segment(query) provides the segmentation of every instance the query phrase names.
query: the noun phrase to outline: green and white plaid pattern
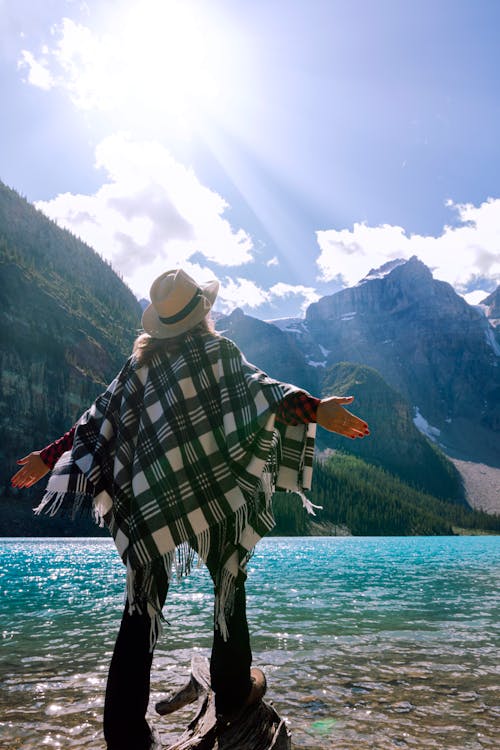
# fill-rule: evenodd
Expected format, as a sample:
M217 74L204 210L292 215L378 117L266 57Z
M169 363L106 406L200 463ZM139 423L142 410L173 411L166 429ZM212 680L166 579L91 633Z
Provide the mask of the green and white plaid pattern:
M207 333L200 335L187 334L180 353L172 358L157 354L148 366L137 367L132 357L108 388L78 422L71 454L64 454L54 468L38 513L92 506L108 523L118 550L128 570L129 602L133 607L135 572L142 571L140 578L150 600L154 600L154 582L144 583L160 558L169 566L177 549L186 544L195 547L204 560L210 546L210 530L215 526L224 528L226 544L221 554L220 625L224 626L224 609L231 596L228 590L244 566L257 541L274 526L270 497L275 488L294 490L301 495L311 484L315 425L288 426L276 423L274 412L284 397L298 388L275 381L246 361L234 343L223 337Z

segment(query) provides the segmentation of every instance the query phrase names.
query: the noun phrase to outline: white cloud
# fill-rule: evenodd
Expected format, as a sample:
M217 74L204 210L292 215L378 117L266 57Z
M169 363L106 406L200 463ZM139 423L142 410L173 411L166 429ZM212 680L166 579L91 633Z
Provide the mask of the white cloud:
M199 6L179 0L143 0L132 3L118 3L91 17L84 25L66 16L52 26L50 38L40 51L25 49L21 52L19 66L29 69L28 82L42 88L56 87L66 92L75 106L82 109L149 117L153 114L165 116L164 122L173 129L186 127L187 121L195 121L195 112L200 105L214 101L221 88L226 74L228 45L227 36L201 12Z
M48 66L47 60L43 59L36 60L32 53L26 50L22 50L20 59L18 63L19 70L27 69L28 73L27 82L34 86L45 90L49 90L54 87L55 82Z
M479 289L466 294L462 295L468 304L474 306L479 305L482 301L488 297L489 292Z
M477 207L471 204L458 204L448 201L447 205L458 213L458 226L445 226L438 237L418 234L408 235L402 227L390 225L369 226L364 223L356 223L352 229L318 231L316 235L321 252L317 260L321 280L329 281L341 276L345 285L353 285L369 272L370 268L376 268L391 260L398 258L408 259L415 255L433 270L435 278L449 282L459 291L470 291L476 279L489 280L493 286L500 284L500 199L491 198Z
M221 312L228 313L236 307L254 310L265 304L273 305L280 302L285 297L297 296L303 298L302 310L304 311L310 303L317 301L320 297L313 288L300 285L292 285L280 282L274 285L267 291L251 280L242 277L232 278L227 277L222 280L216 308ZM195 278L199 278L199 274L194 274Z
M267 304L273 305L282 301L284 297L303 297L301 308L303 312L313 302L317 302L320 297L313 288L299 285L285 284L281 282L275 284L267 291L253 281L241 277L233 278L220 279L221 285L215 308L220 312L229 313L236 307L254 310L262 305ZM196 269L195 278L202 278L203 269Z
M221 312L228 313L236 307L243 307L256 308L269 301L269 293L260 287L254 282L248 279L242 278L232 278L226 277L221 284L216 306Z
M271 287L269 291L271 299L273 298L280 299L284 297L296 296L303 297L303 302L300 309L304 312L307 307L314 302L316 302L320 299L320 295L316 292L314 288L301 285L291 285L286 283L280 282Z
M68 18L63 18L60 24L54 25L51 29L51 45L44 44L40 55L23 48L18 64L19 69L28 69L28 83L45 90L56 87L67 91L74 104L81 108L111 109L122 95L125 82L124 79L113 81L113 86L109 85L109 71L115 65L119 51L116 40L109 36L98 37L88 28Z
M266 266L270 267L279 265L279 261L277 257L275 256L274 256L269 260L267 261Z
M193 256L200 255L207 261L226 266L239 266L252 260L252 238L242 229L234 230L224 215L229 205L220 195L203 185L192 170L176 161L164 147L158 143L133 141L123 134L116 134L101 142L96 151L96 166L106 170L108 180L92 195L61 194L52 200L35 204L47 215L88 243L106 258L140 296L145 296L149 288L149 281L167 268L192 263Z

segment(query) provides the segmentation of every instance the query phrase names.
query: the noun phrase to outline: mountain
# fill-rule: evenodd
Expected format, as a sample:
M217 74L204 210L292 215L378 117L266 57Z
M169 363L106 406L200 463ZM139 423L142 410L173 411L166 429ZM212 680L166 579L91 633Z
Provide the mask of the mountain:
M217 317L216 322L216 328L218 332L233 340L244 353L247 359L269 374L273 378L298 385L312 393L318 392L319 385L316 371L308 365L299 342L273 325L244 314L238 307L229 316Z
M307 355L316 357L319 346L324 354L325 368L339 361L362 363L373 368L410 403L420 421L451 456L498 465L500 461L500 378L499 355L492 333L491 323L480 310L470 306L446 283L433 279L431 271L419 260L414 257L383 272L371 274L357 285L328 296L309 306L299 335Z
M484 314L490 325L487 335L488 335L490 342L496 353L496 354L500 356L500 285L496 290L486 297L477 308Z
M9 493L9 479L15 468L15 460L33 449L42 447L68 430L117 372L130 352L135 333L140 323L141 308L134 295L95 251L48 219L14 191L0 183L0 426L2 437L0 456L0 494ZM37 490L23 492L21 497L36 497Z
M318 446L354 452L421 488L440 497L463 498L463 489L456 470L444 454L465 460L500 466L500 370L492 320L482 309L470 306L447 283L434 280L431 271L414 256L409 261L397 260L373 270L357 285L323 298L308 308L304 319L277 320L267 325L238 311L219 325L248 355L251 360L272 375L292 381L316 395L352 394L357 397L352 409L367 418L373 433L368 440L347 442L344 438L318 431ZM490 309L494 310L495 294L488 298Z
M406 399L386 382L377 371L366 366L342 362L327 368L322 383L321 395L354 395L352 411L360 413L370 426L370 438L346 442L344 437L322 430L318 430L318 447L322 449L347 450L373 464L383 468L423 491L434 496L464 502L464 491L459 473L443 452L423 435L414 424L412 410Z
M486 308L486 315L491 321L493 326L496 327L500 324L500 285L496 290L486 297L480 304Z

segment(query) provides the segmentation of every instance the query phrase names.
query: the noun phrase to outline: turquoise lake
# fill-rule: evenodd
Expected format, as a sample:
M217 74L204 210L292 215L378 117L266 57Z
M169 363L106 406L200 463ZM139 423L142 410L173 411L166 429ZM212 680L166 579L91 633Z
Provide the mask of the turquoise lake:
M396 748L471 750L500 747L500 536L487 537L335 538L270 538L261 542L249 565L248 608L255 664L264 668L268 677L268 697L289 722L294 750L381 750ZM0 568L2 603L0 614L1 660L0 747L5 750L73 748L103 750L100 728L106 672L123 605L124 570L111 541L104 539L4 539L0 541ZM186 680L193 651L209 654L212 626L212 591L207 571L201 568L171 587L164 612L168 622L155 653L150 717L167 744L181 732L194 712L190 706L164 720L154 714L154 703Z

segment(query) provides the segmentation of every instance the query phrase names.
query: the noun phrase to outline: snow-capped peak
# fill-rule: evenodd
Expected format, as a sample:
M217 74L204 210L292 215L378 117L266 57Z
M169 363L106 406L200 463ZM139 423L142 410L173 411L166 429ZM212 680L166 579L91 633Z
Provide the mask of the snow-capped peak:
M376 269L371 269L367 275L358 282L357 286L358 286L368 281L371 281L377 279L381 279L385 277L393 270L397 267L404 264L408 262L406 259L396 259L387 262L378 268Z

